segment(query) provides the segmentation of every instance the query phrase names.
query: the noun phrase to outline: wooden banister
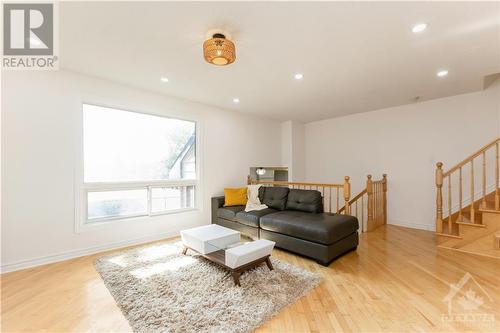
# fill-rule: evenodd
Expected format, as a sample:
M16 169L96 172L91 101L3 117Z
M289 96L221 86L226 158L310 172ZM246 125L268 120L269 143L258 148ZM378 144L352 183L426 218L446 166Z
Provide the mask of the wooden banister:
M364 195L367 193L366 188L360 192L354 197L349 201L349 205L351 206L357 201ZM346 208L344 207L346 206L342 207L340 211L342 211Z
M351 209L350 215L356 216L360 222L362 231L370 231L383 224L387 224L387 175L383 174L382 179L376 181L372 180L372 175L367 175L367 179L365 188L351 199L348 204ZM345 212L347 205L339 209L339 213L349 214ZM362 211L358 211L360 207ZM351 210L353 206L355 209ZM366 225L365 222L365 216L366 218Z
M362 231L367 231L372 230L381 225L387 223L387 175L383 174L382 179L374 181L371 175L367 176L366 187L351 199L351 185L349 176L344 176L344 183L340 184L335 184L308 182L263 181L261 180L253 180L249 175L247 178L247 184L261 184L265 186L284 186L293 189L307 189L318 190L322 194L324 211L330 213L336 213L356 216L360 222ZM340 208L340 200L343 200L344 205ZM333 206L336 201L336 207ZM365 215L367 223L365 224Z
M374 203L373 190L373 186L372 175L368 175L367 177L366 190L368 198L367 205L367 230L370 230L369 226L373 224L374 216Z
M442 194L443 176L443 172L442 168L443 164L442 162L438 162L437 165L436 173L435 174L437 191L436 202L436 232L441 233L442 233L443 216L442 209L443 199Z
M348 176L344 177L344 183L340 184L330 183L304 182L271 181L259 180L253 180L249 175L247 178L247 184L261 184L265 186L279 186L288 187L292 189L298 189L317 190L322 194L324 211L331 213L339 213L340 207L340 200L344 201L344 203L348 203L350 200L351 187ZM334 202L337 205L334 207Z
M384 224L387 224L387 174L383 174L382 186L383 194L383 210Z
M499 173L500 168L499 165L499 143L497 142L495 146L495 182L497 185L495 189L494 204L495 211L496 210L500 210L500 192L498 187L500 174Z
M351 193L351 186L349 182L349 176L347 176L346 175L344 184L343 186L343 190L345 205L344 204L345 210L345 214L350 215L351 211L349 202Z
M443 170L443 163L439 162L436 165L436 170L435 174L436 182L436 233L453 235L457 229L454 223L466 221L470 223L476 223L476 205L482 209L494 209L500 212L500 201L499 180L500 176L499 165L499 147L500 137L492 141L446 171ZM469 192L469 220L463 218L463 207L464 203L463 192L463 168L469 169L468 180L470 187ZM488 203L487 199L488 195L487 179L495 178L494 191L494 203L491 207L487 207ZM443 186L444 182L448 185L444 188L446 192L447 204L447 223L443 225L444 220L443 215ZM494 149L495 162L492 168L488 167L487 154ZM475 167L476 164L481 166L478 168L480 175L478 175L479 183L479 191L477 194L475 183L476 178ZM458 202L457 207L453 208L453 198L458 198ZM452 184L458 177L458 183L455 190L452 186ZM476 194L479 197L476 202Z
M454 172L468 163L472 160L481 155L486 151L493 147L494 146L499 143L500 139L499 137L481 148L477 151L470 155L466 158L447 171L443 173L444 178L445 177Z
M289 185L311 187L321 187L344 188L345 183L343 184L331 184L325 183L303 182L298 182L276 181L264 181L258 180L260 181L251 180L249 184L253 184L274 185L280 185L287 186ZM346 176L347 180L348 182L349 178L350 177Z

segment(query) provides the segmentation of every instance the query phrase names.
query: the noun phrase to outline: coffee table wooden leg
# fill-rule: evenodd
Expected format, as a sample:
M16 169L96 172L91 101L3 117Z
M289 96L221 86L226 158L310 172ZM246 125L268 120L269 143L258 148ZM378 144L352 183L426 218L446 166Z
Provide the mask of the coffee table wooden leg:
M232 274L233 279L236 286L241 286L240 283L239 279L240 277L240 273L235 271L233 271Z
M188 249L185 245L184 247L182 253L184 256L187 252Z
M273 270L273 267L269 257L266 258L266 263L269 269L269 270Z

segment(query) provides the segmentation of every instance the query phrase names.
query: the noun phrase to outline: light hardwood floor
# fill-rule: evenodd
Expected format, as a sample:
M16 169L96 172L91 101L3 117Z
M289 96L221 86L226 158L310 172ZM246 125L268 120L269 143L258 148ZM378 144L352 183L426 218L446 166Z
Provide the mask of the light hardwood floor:
M358 250L335 261L328 267L323 267L310 260L276 249L272 255L281 259L319 273L323 276L324 282L305 297L287 308L260 328L257 332L359 332L413 332L476 331L500 332L500 260L483 257L436 248L434 233L392 226L383 226L373 232L362 234ZM99 254L2 275L2 332L40 331L47 332L129 332L130 328L93 266L93 261ZM442 316L447 313L447 305L442 301L449 290L449 284L458 282L466 272L470 273L490 296L482 295L484 302L478 311L496 316L492 326L475 322L468 327L461 326L459 322L445 323Z

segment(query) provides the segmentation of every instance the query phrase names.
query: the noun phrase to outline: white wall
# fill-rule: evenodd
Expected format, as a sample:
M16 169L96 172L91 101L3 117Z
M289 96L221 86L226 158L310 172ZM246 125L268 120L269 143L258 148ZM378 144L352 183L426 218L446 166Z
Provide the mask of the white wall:
M499 135L500 84L498 82L485 91L461 95L419 103L358 114L306 124L306 176L309 181L340 182L346 174L352 177L354 195L364 186L367 174L372 173L377 180L383 172L388 174L388 223L430 230L434 230L435 195L434 176L436 162L443 161L445 169L452 166L494 139Z
M293 181L304 181L306 177L306 172L305 165L306 167L305 157L305 126L301 123L293 120L292 125L292 159L293 177Z
M289 169L289 181L303 181L305 178L305 129L304 124L296 121L286 121L281 124L281 155L282 166L287 166Z
M245 184L249 167L255 165L279 165L281 161L280 142L280 123L267 119L257 118L146 92L70 72L3 72L2 84L2 270L11 270L33 264L42 263L97 251L110 247L174 235L181 229L210 222L210 197L221 194L225 186L240 186ZM114 224L76 234L74 230L74 181L75 163L78 149L77 138L81 124L79 118L82 101L143 112L199 120L201 127L201 146L203 197L203 211L161 216L140 221L124 221L118 225Z
M293 174L292 166L293 162L292 160L293 154L292 150L293 148L292 125L292 121L286 121L281 124L281 166L288 167L288 177L289 181L293 180Z

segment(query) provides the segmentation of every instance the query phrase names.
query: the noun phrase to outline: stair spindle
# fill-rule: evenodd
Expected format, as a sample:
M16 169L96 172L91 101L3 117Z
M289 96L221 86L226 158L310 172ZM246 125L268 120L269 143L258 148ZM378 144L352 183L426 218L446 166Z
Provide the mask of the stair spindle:
M460 167L459 170L459 211L458 220L456 221L463 222L462 209L462 167Z
M364 221L364 199L363 201L364 196L362 196L361 199L361 226L362 232L366 231L366 229Z
M472 160L470 161L471 179L471 202L470 217L471 223L474 223L475 222L475 218L474 199L474 161Z
M372 176L368 174L367 179L367 184L366 186L368 198L367 207L368 212L367 221L367 231L371 230L373 226L374 210L373 186L373 181L371 180Z
M447 176L448 180L448 233L451 234L452 234L452 202L451 183L451 174Z
M333 212L332 207L332 189L330 186L329 191L329 212L331 213Z
M336 202L337 200L336 204L337 206L337 213L338 213L340 208L339 205L339 196L340 198L339 192L340 194L339 190L340 191L338 187L337 188Z
M495 210L500 210L500 195L498 186L499 182L499 176L500 171L499 164L499 144L497 141L496 146L496 158L495 177Z
M485 209L486 209L487 204L486 199L486 151L483 151L482 156L483 167L482 170L482 190L483 194L482 199L482 208Z

